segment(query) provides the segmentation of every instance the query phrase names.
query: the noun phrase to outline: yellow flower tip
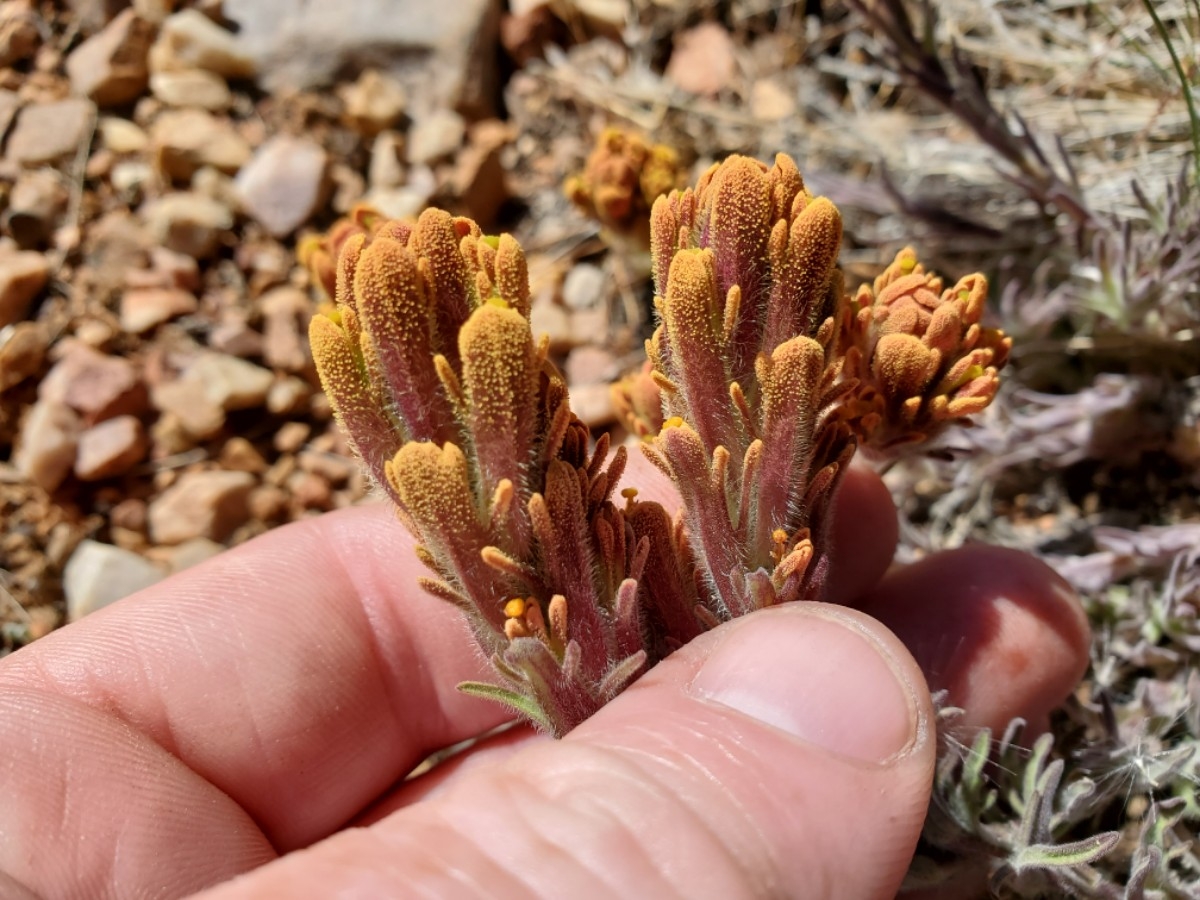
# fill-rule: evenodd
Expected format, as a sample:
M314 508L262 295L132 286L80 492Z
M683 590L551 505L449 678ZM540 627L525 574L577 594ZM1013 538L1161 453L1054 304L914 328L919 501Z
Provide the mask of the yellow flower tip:
M664 421L662 428L663 431L673 428L683 427L686 424L681 416L672 416Z
M509 600L505 605L503 609L505 617L509 619L518 619L524 616L527 606L526 600L518 597Z
M494 295L489 297L485 301L488 305L502 309L512 309L512 304L502 296Z
M788 539L788 534L783 528L776 528L772 534L772 540L777 544L785 544Z
M901 272L906 275L911 274L915 269L917 265L917 260L915 256L906 256L899 261L899 267Z
M622 497L628 500L632 500L636 498L639 492L636 487L627 487L622 489L620 493Z

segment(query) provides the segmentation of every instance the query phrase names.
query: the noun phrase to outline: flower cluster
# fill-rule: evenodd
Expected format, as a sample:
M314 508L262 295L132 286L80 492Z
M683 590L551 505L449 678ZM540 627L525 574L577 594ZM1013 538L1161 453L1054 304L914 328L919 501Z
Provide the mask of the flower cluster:
M301 239L297 248L297 254L300 264L308 269L315 284L325 299L333 299L336 289L337 261L342 247L351 236L358 234L373 234L387 219L364 202L353 206L345 216L338 219L324 235L308 234Z
M876 282L850 298L837 265L843 227L836 207L808 192L792 159L780 154L772 167L738 156L712 167L695 187L656 200L649 230L659 325L647 347L647 366L615 389L617 402L650 459L675 482L684 505L679 519L627 487L614 497L627 457L603 436L590 448L588 430L570 411L565 382L531 331L528 273L521 247L509 236L487 237L473 221L428 209L415 224L365 220L340 229L308 255L320 282L327 251L338 248L332 276L335 307L313 319L313 356L333 407L368 471L419 541L418 555L433 573L422 586L463 610L502 684L468 684L462 689L506 703L557 736L566 733L668 653L718 622L784 601L820 598L827 578L830 507L837 484L860 443L879 453L896 452L985 407L994 395L1010 343L1001 333L979 326L987 283L972 275L947 290L906 249Z
M491 659L504 686L468 685L465 689L507 703L558 736L589 716L645 668L674 647L666 634L693 635L701 630L690 593L662 589L676 556L669 516L658 504L639 503L629 490L622 506L611 501L627 457L622 447L609 457L606 438L590 450L588 429L570 412L564 379L547 360L547 340L536 341L529 327L529 277L521 247L509 236L485 237L473 221L428 209L413 226L393 221L353 233L342 242L336 272L335 309L314 318L310 330L314 359L335 412L371 476L398 507L402 519L420 542L417 553L434 574L422 586L465 611L480 646ZM650 560L656 598L677 597L678 605L661 609L647 602L641 580Z
M599 136L582 172L567 179L564 188L567 197L583 211L596 220L614 237L628 239L644 248L649 242L648 226L650 209L655 200L678 186L681 170L676 153L666 145L650 145L639 137L616 128L607 128Z

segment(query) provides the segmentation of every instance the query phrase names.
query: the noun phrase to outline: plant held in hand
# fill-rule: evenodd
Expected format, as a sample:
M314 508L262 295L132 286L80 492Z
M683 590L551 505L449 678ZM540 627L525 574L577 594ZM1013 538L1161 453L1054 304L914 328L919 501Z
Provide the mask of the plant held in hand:
M523 253L511 236L485 237L473 221L428 209L415 224L373 223L341 239L335 269L335 309L314 319L311 330L314 359L337 415L373 479L394 502L433 574L422 586L462 608L502 684L465 684L462 689L504 702L558 737L569 731L672 650L720 621L780 602L821 597L828 570L826 547L832 495L859 443L878 455L900 453L988 405L995 393L1010 341L980 325L987 283L976 274L947 289L905 250L872 287L848 297L837 265L842 223L833 203L809 195L793 162L781 154L773 167L735 156L709 170L696 187L658 199L650 220L659 325L647 348L650 366L617 392L649 458L673 479L685 504L680 520L628 487L613 499L627 456L603 437L590 450L588 429L569 411L566 384L529 328L529 283Z

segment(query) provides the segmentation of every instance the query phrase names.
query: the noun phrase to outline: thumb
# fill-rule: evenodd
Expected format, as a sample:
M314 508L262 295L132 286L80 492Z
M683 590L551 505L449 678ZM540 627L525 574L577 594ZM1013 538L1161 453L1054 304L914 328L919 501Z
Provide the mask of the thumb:
M914 850L929 799L935 748L931 702L920 670L895 636L864 614L839 606L805 603L764 611L721 627L681 649L561 742L532 742L499 763L470 770L425 801L413 804L367 828L346 831L305 851L286 857L214 892L213 897L324 896L351 886L360 896L514 897L612 896L879 898L894 896Z

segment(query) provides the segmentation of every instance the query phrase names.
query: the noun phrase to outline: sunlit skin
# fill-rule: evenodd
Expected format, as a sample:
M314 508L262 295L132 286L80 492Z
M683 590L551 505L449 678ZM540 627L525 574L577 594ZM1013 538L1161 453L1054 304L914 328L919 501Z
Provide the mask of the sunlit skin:
M283 527L72 625L0 661L0 791L6 799L0 854L4 897L41 896L179 896L254 869L254 875L214 891L211 897L439 896L720 896L891 897L904 872L923 819L935 754L926 684L967 709L963 727L1001 727L1015 714L1037 720L1069 693L1087 662L1087 627L1077 603L1063 583L1035 559L999 548L969 547L889 572L896 532L894 511L880 480L855 468L838 489L830 596L846 606L795 603L726 624L679 651L560 742L519 726L409 783L403 777L431 751L488 730L507 718L501 707L456 693L454 683L484 675L453 607L414 588L419 570L410 539L383 504L349 510ZM697 670L734 652L769 662L804 707L836 689L859 699L827 711L828 727L904 746L879 765L847 760L693 694ZM628 478L646 496L674 504L669 484L634 459ZM913 734L887 732L907 702L919 724ZM859 638L832 622L845 623L880 647L888 665ZM914 689L907 701L886 672L889 667Z

